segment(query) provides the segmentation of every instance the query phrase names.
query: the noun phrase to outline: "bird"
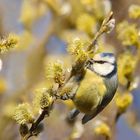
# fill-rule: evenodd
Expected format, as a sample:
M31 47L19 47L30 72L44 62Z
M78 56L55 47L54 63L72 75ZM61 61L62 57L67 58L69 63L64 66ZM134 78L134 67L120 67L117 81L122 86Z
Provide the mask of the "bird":
M85 72L83 77L81 78L76 78L71 80L71 84L73 82L75 86L75 93L68 95L72 97L71 99L73 102L75 106L75 108L70 111L68 115L68 118L71 120L75 118L79 113L84 113L84 115L82 119L82 124L84 124L91 120L103 110L110 102L113 98L116 92L118 85L117 66L116 59L113 53L103 52L104 53L99 53L94 56L93 58L88 61L85 67ZM79 79L79 83L77 86L76 83ZM75 82L72 81L76 80L75 81Z

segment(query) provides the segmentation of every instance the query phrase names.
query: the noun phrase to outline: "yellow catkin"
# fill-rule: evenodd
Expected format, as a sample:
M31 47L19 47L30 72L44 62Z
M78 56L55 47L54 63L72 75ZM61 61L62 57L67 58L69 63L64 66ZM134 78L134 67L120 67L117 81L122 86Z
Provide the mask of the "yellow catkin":
M94 129L94 131L96 135L102 135L107 137L111 137L111 132L110 128L106 123L102 122L101 122L98 124L97 125Z
M132 94L128 93L124 93L126 94L120 95L117 96L115 101L116 103L117 109L118 107L119 112L123 112L126 111L126 110L130 105L133 101L133 97Z
M30 105L27 103L22 103L24 104L19 104L15 109L15 113L13 117L17 122L18 123L20 124L31 123L33 122L33 117Z

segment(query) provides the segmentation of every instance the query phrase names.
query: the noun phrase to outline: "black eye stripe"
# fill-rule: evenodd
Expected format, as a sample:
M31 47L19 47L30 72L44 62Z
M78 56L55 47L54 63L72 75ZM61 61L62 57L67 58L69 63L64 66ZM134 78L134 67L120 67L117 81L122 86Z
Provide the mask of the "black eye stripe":
M107 61L101 60L97 60L91 59L87 62L90 64L97 63L101 64L108 63L112 65L115 65L112 63Z
M112 65L116 65L112 63L107 61L100 60L96 61L98 60L94 60L95 63L103 64L107 63Z
M103 64L104 63L109 63L107 61L101 60L96 60L92 59L88 61L90 64L97 63Z
M109 63L106 61L100 60L98 61L94 60L95 63L101 63L99 64Z

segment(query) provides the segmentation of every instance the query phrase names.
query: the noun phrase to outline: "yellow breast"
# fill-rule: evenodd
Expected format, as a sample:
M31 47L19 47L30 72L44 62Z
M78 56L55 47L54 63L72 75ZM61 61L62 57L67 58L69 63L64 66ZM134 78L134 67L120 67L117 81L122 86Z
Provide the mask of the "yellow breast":
M106 92L106 88L103 82L103 79L99 76L93 72L89 70L87 70L84 78L81 82L76 94L76 95L73 101L74 101L74 103L78 110L79 109L81 112L88 113L94 110L102 100L102 99Z

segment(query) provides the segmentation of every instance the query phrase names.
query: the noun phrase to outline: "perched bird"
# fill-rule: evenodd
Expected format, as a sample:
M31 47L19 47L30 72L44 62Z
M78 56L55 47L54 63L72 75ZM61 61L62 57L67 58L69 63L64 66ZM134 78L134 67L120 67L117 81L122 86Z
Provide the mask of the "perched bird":
M71 94L71 98L74 103L76 108L71 111L68 116L71 119L73 119L81 112L85 114L83 118L82 119L82 124L84 124L93 118L106 107L106 106L112 99L116 91L118 86L117 69L116 58L115 60L114 54L110 53L99 53L101 54L96 54L93 59L89 60L88 64L86 66L85 72L84 76L81 81L80 81L78 86L76 86L76 89L74 94ZM77 78L75 81L78 80Z

